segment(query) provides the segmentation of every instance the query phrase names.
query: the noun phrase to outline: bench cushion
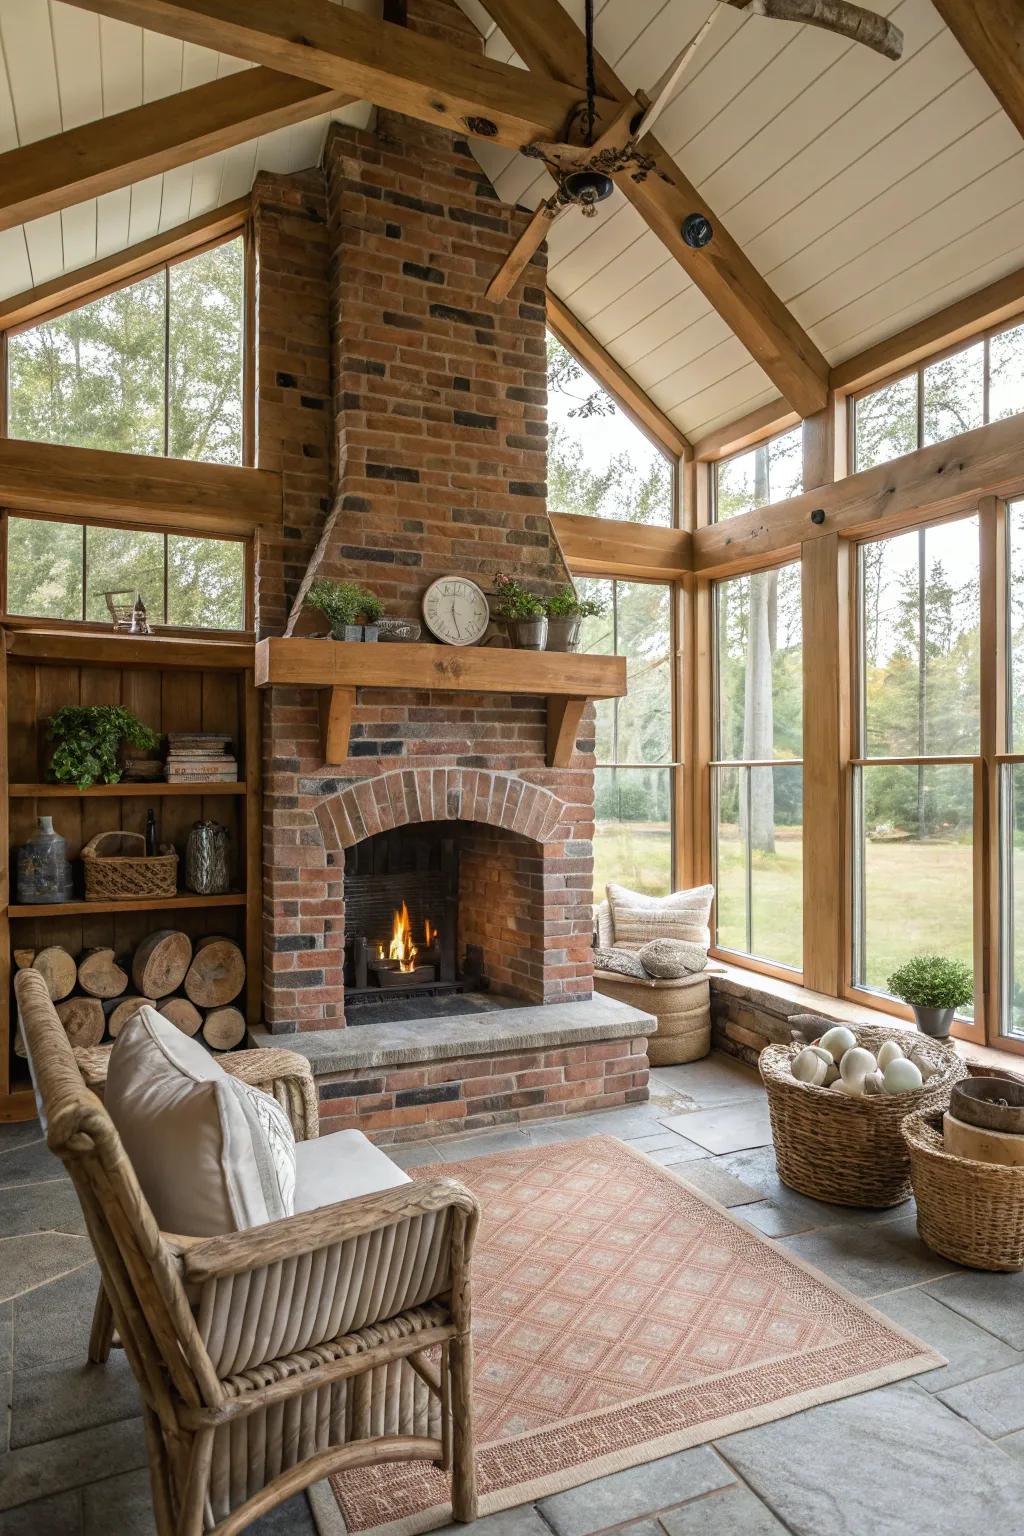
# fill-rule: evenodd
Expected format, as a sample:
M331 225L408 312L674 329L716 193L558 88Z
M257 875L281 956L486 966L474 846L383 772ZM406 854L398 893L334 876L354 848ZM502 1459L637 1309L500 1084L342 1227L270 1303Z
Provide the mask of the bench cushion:
M295 1212L308 1211L358 1196L377 1192L410 1182L409 1177L361 1132L351 1129L328 1134L296 1145L296 1169Z

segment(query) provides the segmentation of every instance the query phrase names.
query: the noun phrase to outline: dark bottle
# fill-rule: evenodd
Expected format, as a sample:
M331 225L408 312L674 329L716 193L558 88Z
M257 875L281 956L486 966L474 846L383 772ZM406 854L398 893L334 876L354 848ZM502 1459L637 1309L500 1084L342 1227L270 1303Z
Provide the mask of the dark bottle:
M150 808L147 813L145 833L145 841L146 853L148 857L155 857L158 851L156 818L154 810Z

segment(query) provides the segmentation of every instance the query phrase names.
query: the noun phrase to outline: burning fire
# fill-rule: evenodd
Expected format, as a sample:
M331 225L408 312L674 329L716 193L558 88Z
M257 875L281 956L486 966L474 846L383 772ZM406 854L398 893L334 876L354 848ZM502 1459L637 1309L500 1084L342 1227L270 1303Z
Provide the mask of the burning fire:
M426 919L424 924L425 932L425 944L427 948L430 948L437 936L437 930L432 924L430 920Z
M418 949L412 941L411 926L407 906L404 900L400 912L394 912L393 931L389 951L389 958L398 962L401 971L406 973L414 971Z

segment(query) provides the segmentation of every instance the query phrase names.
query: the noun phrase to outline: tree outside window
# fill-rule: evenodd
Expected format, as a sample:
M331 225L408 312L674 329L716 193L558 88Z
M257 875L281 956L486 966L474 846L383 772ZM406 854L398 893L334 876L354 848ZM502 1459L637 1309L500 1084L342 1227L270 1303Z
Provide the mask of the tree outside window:
M719 521L798 495L803 489L803 452L802 425L772 437L748 450L721 461L714 466L714 520Z

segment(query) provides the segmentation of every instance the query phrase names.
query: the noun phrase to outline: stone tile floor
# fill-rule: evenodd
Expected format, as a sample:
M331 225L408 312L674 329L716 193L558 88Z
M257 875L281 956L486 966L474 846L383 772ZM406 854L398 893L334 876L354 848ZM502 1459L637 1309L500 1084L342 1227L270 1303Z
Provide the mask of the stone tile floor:
M669 1166L765 1233L865 1298L941 1352L950 1364L926 1375L800 1413L486 1519L471 1529L479 1536L590 1536L614 1529L618 1536L956 1536L1024 1536L1024 1278L963 1271L931 1254L917 1239L911 1206L883 1213L822 1206L785 1188L776 1178L759 1078L728 1058L716 1055L689 1066L659 1070L652 1077L652 1102L644 1106L406 1146L395 1157L407 1167L600 1133L618 1136ZM135 1386L119 1354L103 1369L82 1364L97 1279L82 1219L69 1183L34 1126L0 1127L0 1371L10 1408L0 1422L0 1536L153 1536ZM251 1529L263 1536L336 1536L340 1526L334 1501L294 1499Z

